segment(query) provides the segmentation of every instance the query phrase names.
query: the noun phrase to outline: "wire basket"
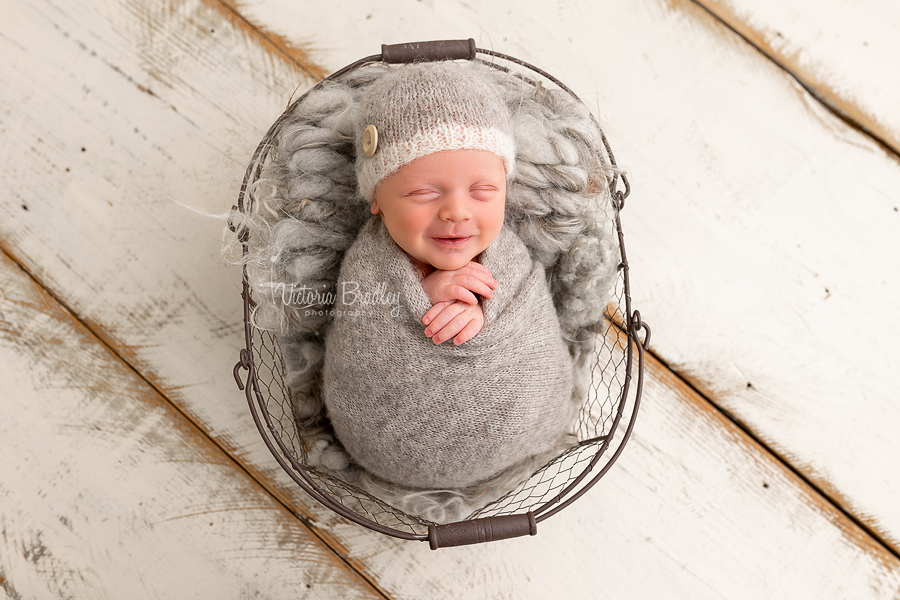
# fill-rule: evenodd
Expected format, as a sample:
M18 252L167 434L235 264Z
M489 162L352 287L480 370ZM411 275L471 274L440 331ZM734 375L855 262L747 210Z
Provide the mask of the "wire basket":
M607 309L605 330L597 335L592 361L589 391L577 416L576 435L579 442L535 471L525 482L457 523L440 524L409 514L327 471L310 465L307 449L293 416L289 390L285 382L285 363L278 334L254 327L252 316L255 304L245 264L242 290L245 343L233 372L238 387L245 392L253 419L267 447L285 472L306 492L329 509L358 524L387 535L408 540L428 541L433 549L536 534L537 524L571 504L605 475L624 449L636 421L643 383L644 352L649 343L650 329L632 309L628 269L619 214L631 189L627 178L615 169L615 160L605 135L594 120L606 155L600 158L612 167L607 182L614 214L609 224L618 240L621 258L614 294ZM383 45L381 54L366 57L339 70L292 103L285 113L274 123L257 148L247 169L234 211L250 214L253 200L247 189L259 180L278 133L288 116L309 94L327 82L371 63L401 63L441 60L477 60L538 87L550 82L579 101L572 91L549 74L516 58L479 48L470 40ZM241 244L244 255L249 252L249 230L229 224ZM636 380L632 391L635 347L637 351ZM246 380L241 381L241 369L247 370ZM646 332L643 342L638 338L642 328ZM625 190L617 189L620 179Z

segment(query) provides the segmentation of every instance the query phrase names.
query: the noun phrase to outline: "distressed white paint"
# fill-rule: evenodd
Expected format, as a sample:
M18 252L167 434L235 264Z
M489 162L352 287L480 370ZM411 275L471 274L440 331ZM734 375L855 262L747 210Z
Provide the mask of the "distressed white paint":
M900 71L897 67L900 54L900 4L891 0L831 0L815 2L783 2L776 0L712 0L702 2L785 64L808 84L814 85L824 98L880 136L900 153Z
M0 399L0 586L8 598L176 599L253 598L380 598L379 594L237 466L4 255L0 253L0 362L3 366L3 392Z
M222 214L235 202L237 185L233 179L302 76L273 58L203 2L159 2L147 0L104 3L4 3L2 8L4 69L2 90L4 139L20 140L16 146L6 146L1 178L10 184L5 193L0 228L3 241L50 289L59 290L76 313L94 322L117 323L103 330L108 339L152 375L161 370L159 385L172 398L198 386L207 402L224 411L237 430L225 432L228 447L259 444L258 434L246 429L247 406L236 390L231 372L241 331L240 276L221 269L219 238L224 222L190 212L176 201ZM204 426L206 415L192 414Z
M801 589L823 598L893 598L898 585L898 563L735 431L707 416L702 403L668 378L647 387L647 403L633 446L604 482L579 502L542 525L538 538L431 554L425 545L395 541L360 529L317 507L305 508L303 495L279 472L256 434L230 373L240 343L238 277L236 270L215 270L219 224L185 212L168 197L218 213L233 203L235 173L300 78L261 50L214 11L197 2L107 2L83 1L63 8L44 2L6 4L1 10L4 54L2 99L4 136L23 141L24 154L6 146L0 175L9 184L0 204L0 240L24 265L98 331L144 375L275 493L308 514L341 553L372 575L391 597L547 598L562 589L576 597L757 598L799 597ZM637 302L664 349L676 324L661 315L668 276L650 266L667 266L656 255L673 250L671 237L651 238L651 230L672 219L661 203L685 186L681 178L707 176L716 170L681 159L688 176L658 168L670 116L644 92L657 84L682 93L711 74L726 77L730 63L698 60L691 52L749 61L757 94L784 85L778 75L682 15L646 1L632 7L601 4L608 21L601 38L578 23L598 10L584 4L434 8L426 3L398 2L366 18L360 3L334 3L320 19L315 6L296 14L288 3L245 6L248 11L280 5L279 19L263 25L297 41L318 40L318 56L329 70L378 49L380 43L428 37L468 37L479 21L498 49L530 59L563 78L606 113L615 146L644 188L629 203L625 224L631 252ZM699 104L675 119L674 125L706 118L711 106ZM613 80L617 96L588 94ZM602 55L606 48L611 59L589 63L571 57ZM222 166L222 154L230 148L231 166Z

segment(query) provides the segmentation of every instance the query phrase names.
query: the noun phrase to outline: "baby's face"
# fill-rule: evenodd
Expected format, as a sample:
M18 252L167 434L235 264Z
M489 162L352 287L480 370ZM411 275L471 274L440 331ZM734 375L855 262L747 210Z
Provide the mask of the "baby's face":
M439 152L416 159L382 181L375 193L371 208L372 214L381 214L388 231L394 240L426 274L434 270L455 270L464 266L489 246L499 233L504 221L506 177L503 161L491 152L476 150L456 150Z

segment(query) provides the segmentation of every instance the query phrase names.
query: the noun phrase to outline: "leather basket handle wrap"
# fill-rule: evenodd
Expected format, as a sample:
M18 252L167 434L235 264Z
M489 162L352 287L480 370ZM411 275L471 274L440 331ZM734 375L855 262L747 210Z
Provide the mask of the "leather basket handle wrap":
M458 59L474 59L476 52L476 46L473 37L466 40L448 40L382 45L382 60L387 63L400 63L423 62Z
M481 518L442 525L430 525L428 538L432 551L440 548L475 544L506 539L528 535L533 536L537 534L537 527L535 518L532 512L519 514Z

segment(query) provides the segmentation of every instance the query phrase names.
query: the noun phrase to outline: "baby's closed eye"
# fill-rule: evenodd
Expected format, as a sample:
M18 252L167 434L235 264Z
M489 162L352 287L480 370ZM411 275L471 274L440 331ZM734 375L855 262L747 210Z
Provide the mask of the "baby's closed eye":
M418 188L406 194L407 197L417 202L425 202L436 199L441 195L439 190L435 188Z
M470 195L475 199L487 201L497 198L500 194L500 189L496 186L488 184L481 184L470 187Z

